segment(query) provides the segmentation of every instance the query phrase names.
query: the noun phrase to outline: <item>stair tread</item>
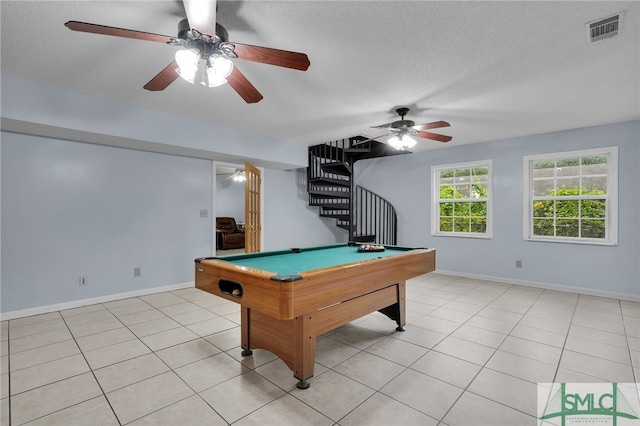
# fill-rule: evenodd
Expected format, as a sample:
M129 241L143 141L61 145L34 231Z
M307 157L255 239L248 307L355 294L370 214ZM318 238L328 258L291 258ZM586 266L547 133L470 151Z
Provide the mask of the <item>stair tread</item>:
M309 194L326 197L337 198L350 198L350 192L348 191L332 191L312 190L308 190Z
M321 185L326 186L330 185L343 186L350 186L351 181L347 179L341 179L325 177L319 177L317 178L310 179L309 184L314 185Z
M320 216L325 217L332 217L338 219L345 220L349 220L350 216L349 214L338 214L324 213L320 213Z
M349 204L347 203L339 204L333 203L327 203L323 201L319 201L315 202L311 201L310 205L315 207L319 207L332 210L349 210Z
M345 154L346 153L367 153L371 151L370 149L366 148L348 148L344 149Z
M331 162L329 163L325 163L320 166L322 170L329 170L334 173L347 176L352 176L352 171L348 163L342 162Z

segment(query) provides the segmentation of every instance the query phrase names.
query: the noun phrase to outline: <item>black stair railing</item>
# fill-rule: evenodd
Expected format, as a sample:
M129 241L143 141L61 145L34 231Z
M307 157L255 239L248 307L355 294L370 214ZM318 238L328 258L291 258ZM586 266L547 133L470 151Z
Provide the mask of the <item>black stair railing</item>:
M349 234L349 240L364 242L395 245L397 238L397 216L395 210L391 204L378 195L359 186L355 186L353 182L353 163L363 156L362 148L352 149L353 139L342 139L310 147L307 174L307 185L309 197L309 205L319 207L319 216L335 218L337 226L347 230Z
M353 205L353 214L355 225L355 234L359 236L371 236L374 243L388 245L397 245L397 215L395 209L386 199L356 184Z

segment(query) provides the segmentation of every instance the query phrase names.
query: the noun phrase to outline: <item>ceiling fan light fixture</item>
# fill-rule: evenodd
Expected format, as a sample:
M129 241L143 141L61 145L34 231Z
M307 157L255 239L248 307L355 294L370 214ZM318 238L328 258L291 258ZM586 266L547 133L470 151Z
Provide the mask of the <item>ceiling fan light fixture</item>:
M184 79L193 85L197 73L200 57L199 52L195 49L183 49L177 51L175 55L175 60L178 65L178 69L176 69L176 73Z
M417 141L406 134L404 134L399 136L395 135L389 139L387 143L392 147L397 150L405 150L413 148L417 143Z
M231 177L232 180L236 182L245 182L246 180L246 178L245 171L241 169L236 169L236 170L232 176Z
M230 75L233 69L233 62L224 56L214 54L214 55L209 56L207 63L206 76L207 74L207 84L202 83L209 87L216 87L226 83L227 82L226 78Z

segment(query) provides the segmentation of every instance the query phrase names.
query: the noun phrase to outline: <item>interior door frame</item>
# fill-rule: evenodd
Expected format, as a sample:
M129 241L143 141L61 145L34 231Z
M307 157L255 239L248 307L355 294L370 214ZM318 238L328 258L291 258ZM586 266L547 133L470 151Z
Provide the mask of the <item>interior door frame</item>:
M211 238L212 244L212 256L216 256L216 237L216 220L218 203L217 202L217 173L218 167L229 167L242 169L246 168L244 162L225 162L213 160L212 175L212 201L211 212L212 234ZM253 165L259 170L261 175L260 184L260 199L261 211L264 212L264 168L259 166ZM264 247L264 214L260 214L260 225L261 229L260 236L260 244L261 248Z
M245 162L245 174L246 178L245 185L245 253L251 253L260 252L262 249L262 184L262 171L250 162ZM258 220L254 221L256 214Z

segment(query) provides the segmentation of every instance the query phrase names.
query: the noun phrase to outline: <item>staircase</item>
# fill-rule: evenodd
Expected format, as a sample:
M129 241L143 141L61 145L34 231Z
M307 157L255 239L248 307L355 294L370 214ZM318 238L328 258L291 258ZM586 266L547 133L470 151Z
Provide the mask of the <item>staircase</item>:
M337 226L348 231L349 241L395 245L397 238L397 215L392 205L380 196L354 183L353 172L355 162L359 160L410 153L406 151L398 151L385 144L375 141L371 141L355 145L357 142L367 139L361 136L333 141L309 147L309 165L307 169L307 182L309 198L309 205L319 207L319 216L335 218Z

